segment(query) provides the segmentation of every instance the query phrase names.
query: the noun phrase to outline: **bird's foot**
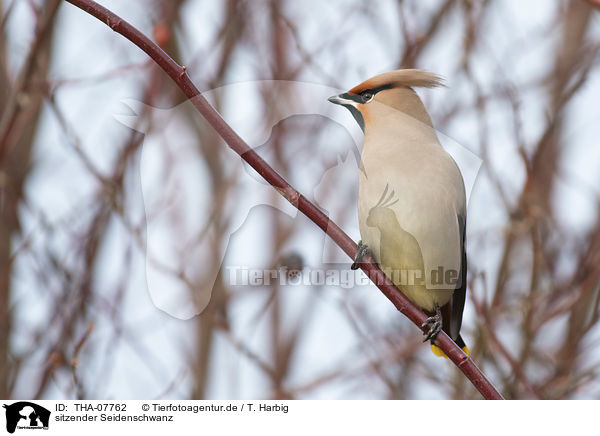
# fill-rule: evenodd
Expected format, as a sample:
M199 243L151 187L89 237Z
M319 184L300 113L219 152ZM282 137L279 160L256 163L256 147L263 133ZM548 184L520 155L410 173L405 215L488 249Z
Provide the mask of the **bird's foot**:
M351 264L351 269L354 270L358 269L361 262L364 257L369 254L372 256L372 252L366 244L363 244L362 239L360 242L359 240L357 252L352 265Z
M440 308L436 303L435 310L436 308L436 314L428 318L421 326L421 328L430 327L428 332L424 332L425 338L423 342L430 340L433 342L441 331L442 329L442 316Z

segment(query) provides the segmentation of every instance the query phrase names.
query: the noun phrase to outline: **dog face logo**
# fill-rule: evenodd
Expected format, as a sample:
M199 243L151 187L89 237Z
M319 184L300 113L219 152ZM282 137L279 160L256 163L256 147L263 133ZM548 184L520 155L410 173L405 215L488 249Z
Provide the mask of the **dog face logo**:
M6 410L6 428L9 433L14 433L16 429L48 429L50 416L51 412L43 407L31 402L21 401L23 402L17 402L10 405L2 405Z

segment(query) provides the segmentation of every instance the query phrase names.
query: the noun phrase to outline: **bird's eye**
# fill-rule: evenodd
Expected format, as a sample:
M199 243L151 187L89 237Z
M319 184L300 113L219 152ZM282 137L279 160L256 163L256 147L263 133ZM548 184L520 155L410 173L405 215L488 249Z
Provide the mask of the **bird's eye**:
M367 103L373 99L374 95L373 93L369 92L363 92L361 95L363 104L364 103Z

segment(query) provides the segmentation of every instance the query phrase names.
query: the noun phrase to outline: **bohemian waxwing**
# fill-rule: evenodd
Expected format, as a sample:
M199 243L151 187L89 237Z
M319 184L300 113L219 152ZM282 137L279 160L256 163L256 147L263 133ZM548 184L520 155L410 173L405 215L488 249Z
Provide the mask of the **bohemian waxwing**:
M463 178L454 160L442 147L424 105L412 87L434 87L442 85L440 76L413 68L388 72L371 78L340 95L329 98L330 102L344 106L350 111L364 132L365 138L361 157L358 211L361 240L357 261L368 249L386 274L403 293L431 317L424 324L431 326L425 340L433 341L442 329L468 354L467 348L460 334L466 291L466 258L465 245L466 223L466 202ZM446 356L439 348L432 344L435 355Z

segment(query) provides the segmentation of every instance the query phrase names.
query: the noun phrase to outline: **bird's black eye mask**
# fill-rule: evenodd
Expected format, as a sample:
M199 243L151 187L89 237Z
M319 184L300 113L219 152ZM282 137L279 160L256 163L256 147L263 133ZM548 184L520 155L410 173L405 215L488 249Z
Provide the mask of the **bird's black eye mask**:
M389 84L375 88L367 89L358 94L350 93L349 92L339 95L339 97L345 99L350 100L359 104L365 104L371 101L377 93L383 90L392 88ZM362 131L364 132L365 126L364 120L362 115L357 108L350 104L344 104L343 106L347 108L350 112L359 125Z
M383 90L390 89L391 85L388 84L375 88L368 89L364 90L358 94L350 93L348 92L340 95L340 97L346 99L351 100L359 104L363 104L367 103L372 100L373 97L379 92Z

